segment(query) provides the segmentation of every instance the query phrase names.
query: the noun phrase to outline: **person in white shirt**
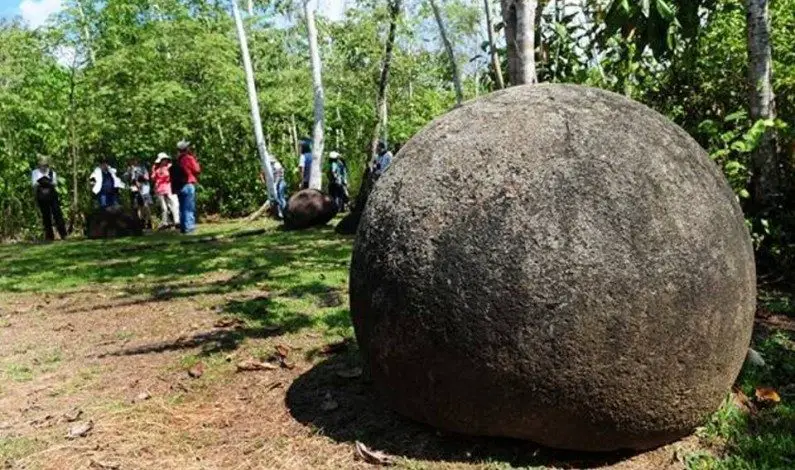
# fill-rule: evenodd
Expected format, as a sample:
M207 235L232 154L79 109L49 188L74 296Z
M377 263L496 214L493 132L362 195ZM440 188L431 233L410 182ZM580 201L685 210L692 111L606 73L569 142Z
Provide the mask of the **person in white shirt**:
M97 197L97 200L101 209L115 208L120 205L118 194L120 189L125 188L125 185L117 175L116 169L110 166L107 158L104 157L100 159L99 165L95 168L89 178L91 185L93 194Z
M67 232L57 192L57 176L54 170L50 167L48 158L41 156L38 161L38 166L34 168L31 175L31 179L37 203L41 212L44 229L44 235L46 240L54 240L53 220L59 235L62 240L66 238Z

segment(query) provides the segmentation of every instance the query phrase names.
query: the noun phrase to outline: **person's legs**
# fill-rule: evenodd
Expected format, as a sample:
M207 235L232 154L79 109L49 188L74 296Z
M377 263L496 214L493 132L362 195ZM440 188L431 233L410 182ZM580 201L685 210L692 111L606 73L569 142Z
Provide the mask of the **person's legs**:
M180 206L177 194L171 194L167 196L171 212L171 215L174 225L179 226L180 224Z
M67 232L65 223L58 196L56 194L52 201L51 206L51 210L54 217L55 225L57 229L59 235L62 240L66 238Z
M286 196L287 192L287 185L284 179L280 179L277 183L276 187L277 195L276 201L278 205L279 209L280 216L283 216L285 209L287 205L287 200Z
M178 225L181 232L184 232L184 224L186 219L185 212L186 205L185 202L185 196L182 188L178 193L179 214L180 222L176 225Z
M44 228L44 235L46 240L54 240L54 236L52 216L52 208L51 201L44 199L42 199L37 201L40 210L42 215L42 219Z
M195 186L192 184L186 184L181 191L181 196L180 205L182 213L182 233L192 233L195 229Z
M141 217L144 229L152 229L152 221L151 206L150 201L145 201L140 207Z
M168 217L168 212L167 195L161 194L157 194L156 196L160 206L161 214L161 222L158 228L163 228L167 226L169 218Z

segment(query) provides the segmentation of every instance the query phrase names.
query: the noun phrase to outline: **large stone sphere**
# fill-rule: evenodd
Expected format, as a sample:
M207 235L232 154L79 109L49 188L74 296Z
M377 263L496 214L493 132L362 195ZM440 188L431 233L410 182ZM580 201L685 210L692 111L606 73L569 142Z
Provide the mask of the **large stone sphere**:
M518 86L471 102L434 121L406 144L372 192L356 238L350 275L351 310L357 338L376 387L390 405L409 417L453 432L527 439L555 448L592 451L651 448L687 435L718 407L740 370L750 340L755 304L755 270L752 247L740 208L719 169L688 134L656 112L614 93L574 86Z

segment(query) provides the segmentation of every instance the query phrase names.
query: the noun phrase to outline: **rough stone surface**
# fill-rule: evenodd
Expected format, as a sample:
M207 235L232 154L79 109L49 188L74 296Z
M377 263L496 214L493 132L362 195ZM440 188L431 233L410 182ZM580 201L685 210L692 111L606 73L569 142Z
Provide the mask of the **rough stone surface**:
M330 197L319 191L311 189L306 189L298 192L291 197L288 202L285 215L285 228L293 230L304 229L314 226L325 225L336 215L337 211L336 207Z
M570 85L514 87L467 104L432 123L405 145L371 194L355 242L350 281L351 309L357 337L377 389L396 410L412 418L455 432L523 438L556 448L595 451L651 448L688 434L718 407L739 371L750 340L755 302L755 271L752 248L740 208L720 171L693 139L667 119L644 106L608 92Z
M89 215L86 220L86 236L91 239L110 238L114 238L128 236L140 236L143 232L143 225L141 221L134 212L128 211L120 207L115 208L99 209Z

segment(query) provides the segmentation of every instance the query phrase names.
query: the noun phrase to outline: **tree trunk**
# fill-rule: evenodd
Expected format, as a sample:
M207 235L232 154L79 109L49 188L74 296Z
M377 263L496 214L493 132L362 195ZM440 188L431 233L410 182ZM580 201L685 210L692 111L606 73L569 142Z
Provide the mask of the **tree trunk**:
M390 20L383 61L378 85L376 105L376 117L369 151L368 160L375 155L379 138L381 126L386 127L387 112L386 91L388 87L389 74L392 60L397 25L402 6L402 0L390 0ZM361 180L361 184L352 212L341 221L336 228L336 232L347 234L355 234L362 214L374 182L371 176L371 165L367 164L364 169L364 173Z
M385 126L387 117L386 96L388 85L398 18L402 7L402 0L391 0L389 5L390 7L390 20L389 27L385 49L384 59L382 65L377 93L376 108L376 121L371 141L369 157L372 158L375 154L382 126Z
M314 94L314 120L312 154L312 163L309 187L318 190L322 189L322 162L324 139L324 96L321 72L321 64L315 19L315 9L312 0L304 0L304 6L308 35Z
M491 17L491 8L489 0L484 0L484 7L486 16L487 30L491 63L494 72L495 82L497 89L504 89L505 85L500 60L494 39L494 29Z
M254 12L253 0L248 0L248 4L247 8L248 12L248 15L252 16Z
M295 118L295 114L291 114L291 118L290 129L293 147L296 156L300 154L300 144L298 138L297 128Z
M536 82L535 55L535 35L534 31L537 1L533 0L501 0L508 56L509 79L512 85L531 84Z
M456 94L456 101L458 107L463 103L463 95L458 67L453 48L448 38L445 26L438 6L436 0L429 0L434 14L435 19L439 29L442 40L450 62L452 77Z
M750 116L752 120L776 118L775 101L772 85L772 73L773 69L770 36L769 0L745 0L747 17L747 35L749 59L748 78ZM771 129L764 134L759 146L752 155L752 175L753 200L756 211L763 213L775 207L776 201L780 193L780 175L776 152L775 136Z
M254 130L257 148L261 161L261 166L266 178L266 184L270 200L274 203L277 199L277 195L271 163L271 158L266 146L263 133L254 76L247 40L241 16L237 4L237 0L230 0L231 6L241 50L241 54L245 72L250 108Z
M92 40L88 26L88 23L83 6L82 1L78 0L76 3L77 9L81 19L83 36L83 41L87 50L89 61L90 59L90 65L94 65L96 61L95 53L92 44Z

